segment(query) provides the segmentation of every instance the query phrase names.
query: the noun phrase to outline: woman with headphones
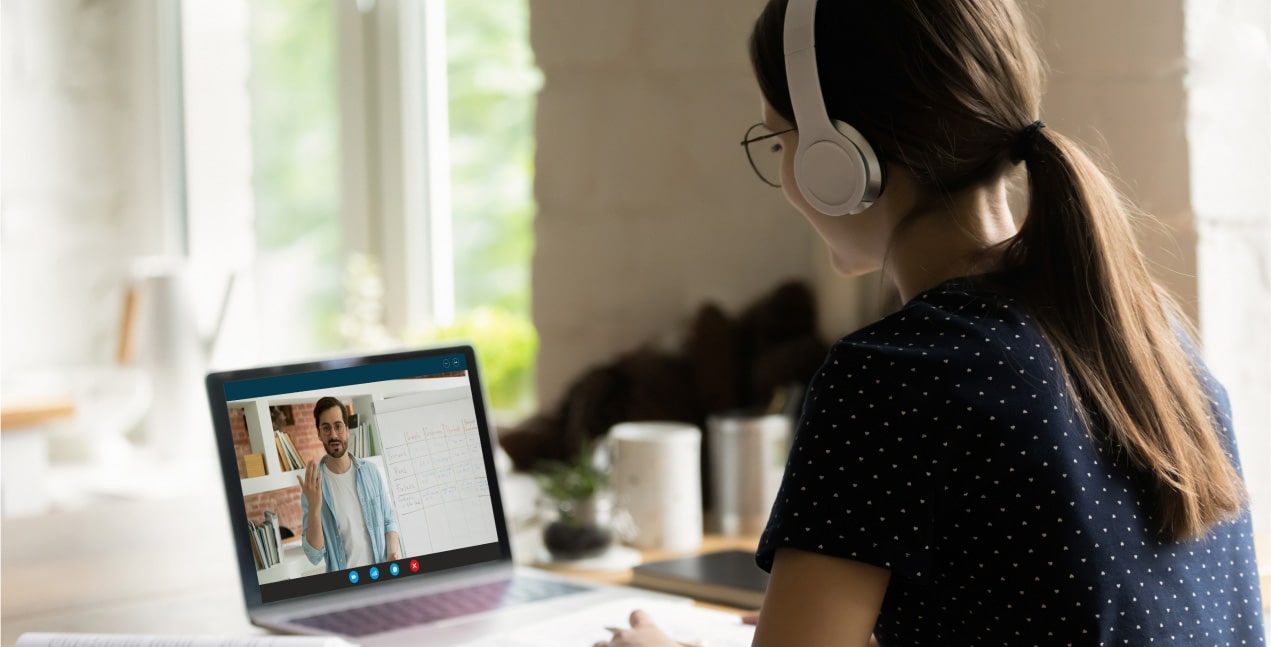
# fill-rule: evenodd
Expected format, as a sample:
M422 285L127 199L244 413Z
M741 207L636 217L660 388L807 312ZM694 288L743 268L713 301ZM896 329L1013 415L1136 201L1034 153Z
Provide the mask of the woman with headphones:
M1014 0L835 1L771 0L756 21L749 50L763 101L763 119L743 142L760 178L780 188L827 244L836 269L850 276L883 269L906 304L898 311L838 341L814 377L757 561L772 574L754 638L760 645L901 645L1142 644L1251 645L1265 642L1250 518L1225 393L1204 368L1176 306L1152 280L1133 237L1129 206L1080 146L1040 121L1041 61ZM673 645L647 616L637 612L609 645ZM1014 215L1007 202L1007 174L1020 164L1027 175L1028 212Z

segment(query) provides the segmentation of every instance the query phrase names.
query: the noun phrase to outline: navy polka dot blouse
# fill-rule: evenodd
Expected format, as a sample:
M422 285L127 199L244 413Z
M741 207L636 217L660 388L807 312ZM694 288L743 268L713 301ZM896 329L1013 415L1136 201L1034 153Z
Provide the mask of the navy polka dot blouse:
M1159 539L1147 480L1087 430L1064 387L1054 356L1032 320L1019 306L965 278L939 285L891 315L837 342L811 384L779 493L757 554L758 565L769 571L777 548L789 547L889 568L892 574L874 633L881 645L1264 645L1259 584L1249 515L1215 527L1203 540L1177 543ZM1225 392L1209 377L1229 447L1234 447Z

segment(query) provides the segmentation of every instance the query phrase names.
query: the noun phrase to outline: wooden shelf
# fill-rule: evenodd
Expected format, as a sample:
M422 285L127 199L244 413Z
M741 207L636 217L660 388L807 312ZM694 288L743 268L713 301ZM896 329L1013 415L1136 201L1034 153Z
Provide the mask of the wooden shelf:
M75 412L75 402L69 397L51 397L44 397L20 398L15 401L11 399L5 402L0 411L0 431L8 431L37 426L55 420L72 416Z

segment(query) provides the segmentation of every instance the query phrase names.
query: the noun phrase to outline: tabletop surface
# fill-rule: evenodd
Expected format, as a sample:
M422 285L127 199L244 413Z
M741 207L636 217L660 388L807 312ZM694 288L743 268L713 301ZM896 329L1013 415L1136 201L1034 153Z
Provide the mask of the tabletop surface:
M5 647L12 647L20 634L31 631L174 634L258 635L266 632L248 623L238 577L224 494L208 486L170 498L145 500L101 499L69 512L56 512L37 517L5 519L0 526L0 606L0 639ZM614 572L564 572L560 574L616 584L630 582L630 570ZM706 538L701 551L753 546L754 538ZM645 553L645 562L675 555L664 552Z

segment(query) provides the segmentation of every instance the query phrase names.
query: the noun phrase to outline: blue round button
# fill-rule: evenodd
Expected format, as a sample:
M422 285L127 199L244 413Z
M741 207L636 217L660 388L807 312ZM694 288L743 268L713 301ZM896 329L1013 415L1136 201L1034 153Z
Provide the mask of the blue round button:
M359 579L359 574L357 570L351 570L348 576L350 582L354 584L358 583Z
M369 574L372 580L378 580L380 573L378 567L372 566L369 570Z
M396 563L392 563L389 568L389 572L394 577L398 575L400 571L400 566Z

